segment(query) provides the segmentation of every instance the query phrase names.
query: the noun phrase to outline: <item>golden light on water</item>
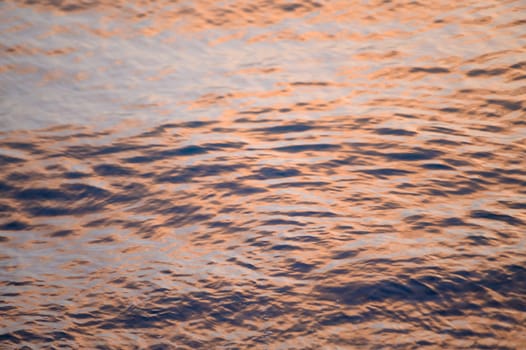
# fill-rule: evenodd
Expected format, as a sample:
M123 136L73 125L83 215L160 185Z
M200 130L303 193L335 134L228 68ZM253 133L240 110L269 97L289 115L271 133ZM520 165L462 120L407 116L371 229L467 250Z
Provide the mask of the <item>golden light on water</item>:
M213 4L206 2L38 2L7 1L1 4L0 115L0 344L2 348L211 349L469 348L519 349L526 343L525 320L525 126L524 85L526 54L524 47L524 7L520 1L436 2L326 2L232 1Z

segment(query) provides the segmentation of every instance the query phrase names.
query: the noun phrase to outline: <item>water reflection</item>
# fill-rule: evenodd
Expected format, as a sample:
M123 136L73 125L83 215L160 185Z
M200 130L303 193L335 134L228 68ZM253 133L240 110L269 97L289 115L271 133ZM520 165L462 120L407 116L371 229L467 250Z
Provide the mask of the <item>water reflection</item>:
M1 326L0 343L7 348L41 347L122 348L376 348L388 345L403 348L518 348L525 343L526 277L524 238L525 227L524 64L522 7L520 1L422 4L415 2L366 2L349 7L348 2L227 2L219 4L154 1L141 4L55 1L39 2L2 2L1 108L0 161Z

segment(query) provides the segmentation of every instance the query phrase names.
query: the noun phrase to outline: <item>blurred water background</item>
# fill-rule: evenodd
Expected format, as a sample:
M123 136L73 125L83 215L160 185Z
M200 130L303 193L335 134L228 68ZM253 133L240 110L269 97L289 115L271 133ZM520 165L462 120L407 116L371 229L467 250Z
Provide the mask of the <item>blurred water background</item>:
M5 349L455 349L524 349L526 345L526 5L525 1L313 1L255 0L205 1L7 0L0 2L0 348Z

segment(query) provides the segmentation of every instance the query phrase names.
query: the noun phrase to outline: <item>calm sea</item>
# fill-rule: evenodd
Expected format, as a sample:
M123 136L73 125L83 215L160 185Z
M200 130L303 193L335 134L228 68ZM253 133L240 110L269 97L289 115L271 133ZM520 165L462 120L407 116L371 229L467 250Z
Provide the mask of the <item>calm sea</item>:
M522 1L340 1L233 0L229 1L5 0L0 2L0 349L526 349L526 3Z

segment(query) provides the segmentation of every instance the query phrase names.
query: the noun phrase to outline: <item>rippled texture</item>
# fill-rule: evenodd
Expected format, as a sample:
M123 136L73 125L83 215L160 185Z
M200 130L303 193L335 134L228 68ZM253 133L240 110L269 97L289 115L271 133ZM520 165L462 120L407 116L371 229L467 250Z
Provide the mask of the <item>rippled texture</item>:
M526 345L526 83L526 7L522 1L355 2L343 1L174 1L10 1L0 2L0 93L0 348L173 349L339 349L343 348L458 349L521 349Z

